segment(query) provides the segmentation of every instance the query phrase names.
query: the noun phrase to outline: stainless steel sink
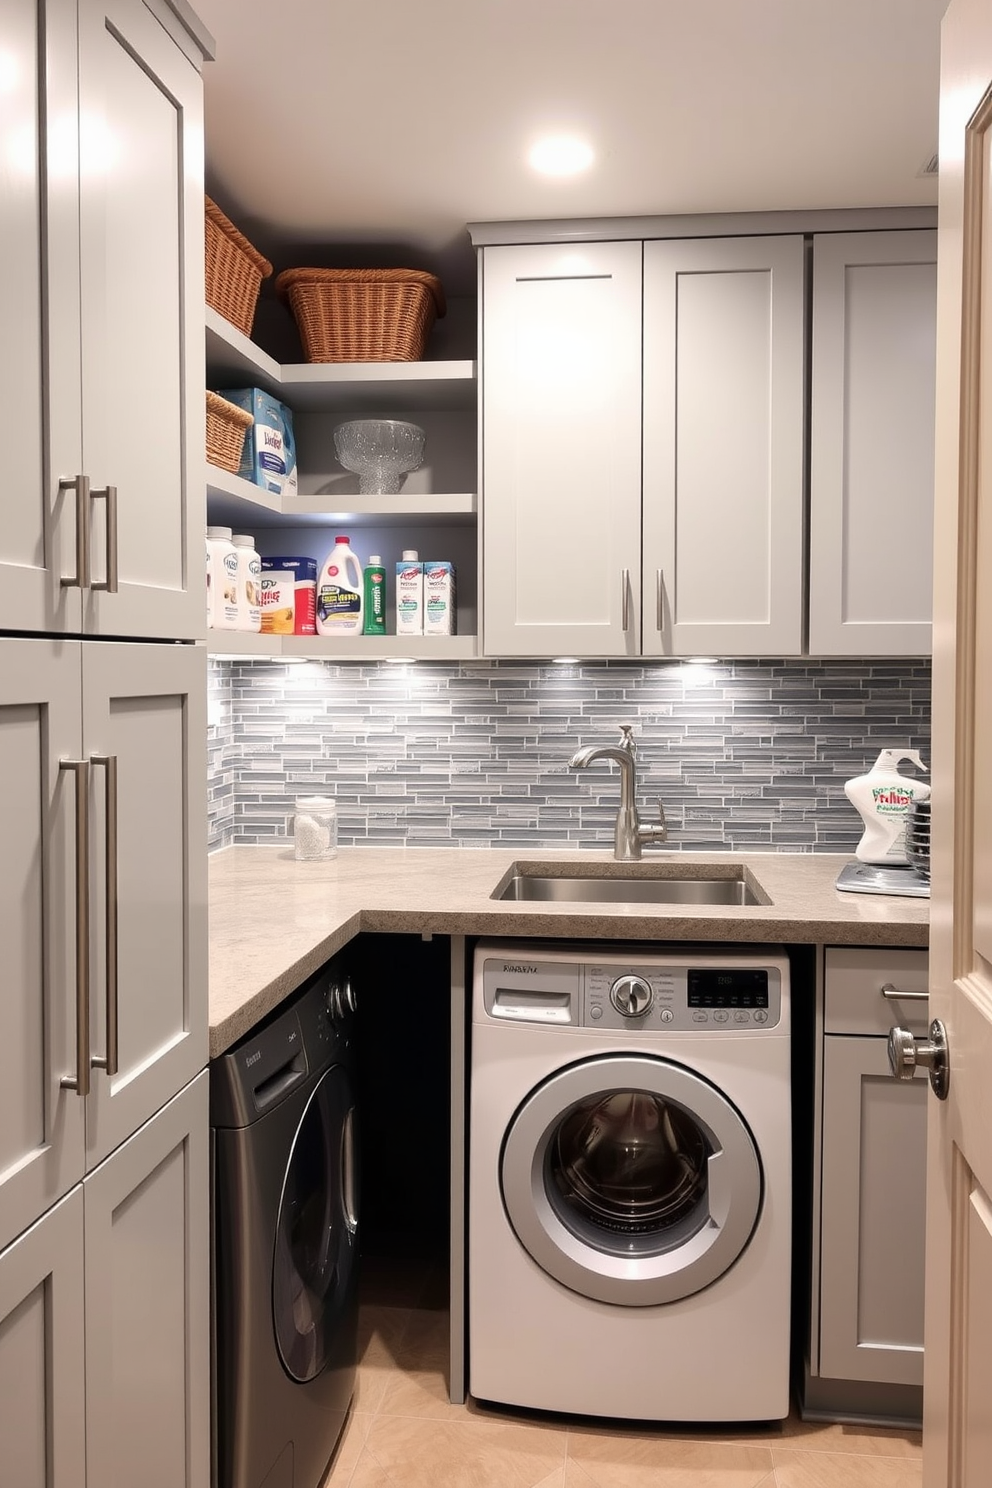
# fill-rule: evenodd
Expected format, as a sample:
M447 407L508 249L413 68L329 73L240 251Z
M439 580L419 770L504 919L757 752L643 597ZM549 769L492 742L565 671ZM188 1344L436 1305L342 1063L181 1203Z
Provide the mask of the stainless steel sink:
M516 864L501 881L491 897L498 899L529 902L571 903L578 902L635 904L752 905L770 902L752 876L743 869L709 873L706 869L692 876L675 875L667 864L665 873L631 876L574 875L574 870L561 872L529 871L528 866Z

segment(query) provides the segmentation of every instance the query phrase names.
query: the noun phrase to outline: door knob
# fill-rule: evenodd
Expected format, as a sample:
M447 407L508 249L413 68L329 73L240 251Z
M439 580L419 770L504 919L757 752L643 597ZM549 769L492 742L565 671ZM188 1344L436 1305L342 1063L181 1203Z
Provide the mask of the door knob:
M888 1058L892 1075L898 1079L911 1079L917 1066L928 1069L931 1087L935 1095L942 1100L947 1098L949 1083L949 1061L946 1031L941 1021L936 1019L931 1022L929 1032L929 1042L917 1042L909 1030L898 1026L891 1028L888 1037Z

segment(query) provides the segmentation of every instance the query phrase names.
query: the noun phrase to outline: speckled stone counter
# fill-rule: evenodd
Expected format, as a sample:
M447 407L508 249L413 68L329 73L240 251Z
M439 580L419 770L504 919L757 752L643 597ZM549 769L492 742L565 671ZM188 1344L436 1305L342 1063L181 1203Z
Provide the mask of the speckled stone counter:
M637 864L617 864L608 851L564 853L516 852L505 850L350 848L328 863L297 863L286 846L231 848L211 856L209 868L210 985L210 1057L224 1052L360 931L550 938L667 941L699 940L911 947L928 945L929 900L838 892L833 885L848 856L824 854L656 854ZM570 873L604 876L698 876L701 865L724 876L749 875L768 902L742 906L526 903L493 899L492 894L514 862L525 862L530 871L553 870L566 863Z

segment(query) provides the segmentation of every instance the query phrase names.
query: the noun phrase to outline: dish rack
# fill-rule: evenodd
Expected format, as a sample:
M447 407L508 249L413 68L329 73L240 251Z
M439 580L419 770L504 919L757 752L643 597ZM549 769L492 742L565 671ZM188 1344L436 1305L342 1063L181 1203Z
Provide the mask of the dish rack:
M905 841L907 861L928 881L930 877L930 799L923 801L913 801L908 808Z

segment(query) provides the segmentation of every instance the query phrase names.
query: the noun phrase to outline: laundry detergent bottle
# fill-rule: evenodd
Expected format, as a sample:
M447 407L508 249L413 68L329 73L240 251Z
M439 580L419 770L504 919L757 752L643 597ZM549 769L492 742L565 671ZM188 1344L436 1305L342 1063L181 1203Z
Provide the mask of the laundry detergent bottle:
M899 775L900 761L909 760L922 770L927 770L917 749L882 749L869 773L852 779L845 784L845 793L860 813L865 824L865 831L856 849L856 856L860 861L873 864L896 865L906 863L905 832L910 804L928 799L932 788L920 779Z
M363 575L361 565L352 550L347 536L336 536L334 547L323 564L317 583L316 602L316 626L318 634L332 636L361 635L363 630Z

